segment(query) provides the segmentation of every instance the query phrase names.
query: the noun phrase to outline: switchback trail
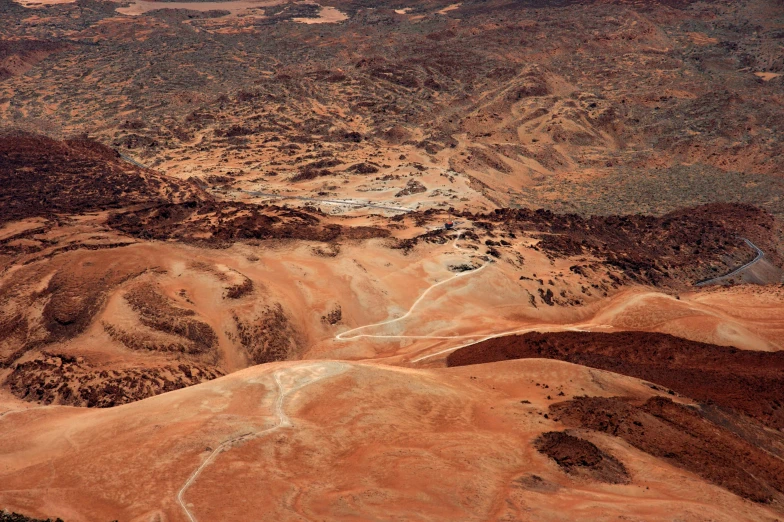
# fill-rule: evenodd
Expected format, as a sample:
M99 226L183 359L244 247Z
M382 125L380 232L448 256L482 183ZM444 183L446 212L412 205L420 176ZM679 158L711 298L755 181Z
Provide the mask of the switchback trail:
M407 312L402 316L377 323L366 325L338 334L335 339L340 341L344 341L370 337L371 338L389 338L412 339L446 339L464 337L468 336L455 336L405 335L384 335L362 334L353 334L364 329L392 324L396 322L404 320L411 315L416 307L427 295L431 291L435 288L450 282L460 277L475 274L486 268L489 264L485 264L479 268L469 272L463 272L443 281L434 284L427 288L413 304Z
M362 338L383 338L387 339L391 338L408 339L448 339L464 337L468 339L468 336L432 336L426 335L422 336L408 335L379 335L355 333L366 329L392 324L396 322L404 320L409 317L420 302L435 288L448 283L458 278L478 273L487 267L492 261L488 261L478 268L470 271L462 272L442 281L434 283L423 292L416 300L405 314L399 317L379 322L358 327L341 333L335 336L335 339L339 341L347 341ZM464 233L460 232L453 243L453 248L460 251L468 251L459 247L457 243Z
M314 363L308 363L275 371L273 377L277 390L277 397L275 403L275 416L276 420L273 426L260 431L246 433L230 438L219 445L196 469L180 489L176 498L183 511L191 522L197 522L197 518L185 503L184 496L188 489L192 486L203 471L215 460L218 455L236 444L264 436L282 428L292 427L293 423L284 410L284 401L287 396L311 384L346 371L350 365L337 362L318 362Z

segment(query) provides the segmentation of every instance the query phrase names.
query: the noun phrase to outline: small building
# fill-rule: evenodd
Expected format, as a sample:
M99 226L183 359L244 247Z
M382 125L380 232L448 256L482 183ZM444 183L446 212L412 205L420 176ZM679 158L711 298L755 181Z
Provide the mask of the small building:
M449 230L453 229L454 225L454 222L452 221L447 221L444 226L445 230Z

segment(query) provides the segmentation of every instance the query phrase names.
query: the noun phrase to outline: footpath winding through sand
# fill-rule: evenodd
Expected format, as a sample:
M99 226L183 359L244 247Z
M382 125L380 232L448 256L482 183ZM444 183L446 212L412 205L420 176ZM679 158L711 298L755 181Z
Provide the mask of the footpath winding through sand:
M435 283L426 289L412 305L406 313L399 317L376 323L361 326L341 333L335 336L335 339L339 341L347 341L362 338L406 339L442 339L465 338L472 338L477 336L436 336L422 335L418 336L412 335L386 335L364 334L354 334L363 330L395 323L404 320L410 316L414 310L433 289L450 282L458 278L478 273L487 267L492 261L488 261L477 269L456 274L450 278ZM457 250L466 252L467 250L459 247L457 243L462 236L464 232L460 232L453 243L453 247Z
M493 262L489 260L475 270L459 273L448 279L435 283L426 289L412 305L406 313L399 317L376 323L361 326L336 335L334 340L341 341L348 341L362 338L385 339L429 339L438 340L461 339L471 339L467 343L415 358L410 361L415 363L454 351L467 346L494 338L537 331L585 331L588 327L604 329L614 328L610 325L597 325L590 323L583 323L562 325L542 324L535 325L520 329L491 334L484 336L480 334L448 336L424 335L385 335L357 333L367 329L393 324L406 319L431 291L437 287L453 281L458 278L477 274L489 266ZM453 248L463 252L472 252L457 245L464 232L460 232L453 243Z
M1 419L9 415L23 413L34 410L38 410L50 408L54 406L48 405L44 405L46 406L41 406L25 408L15 409L6 410L0 413L0 419Z
M287 396L311 384L346 371L350 367L346 364L337 362L315 362L275 371L273 376L278 392L275 404L275 413L276 421L274 425L261 431L246 433L229 439L220 444L191 475L179 491L176 498L181 507L191 522L197 522L197 518L188 507L184 499L185 494L207 466L211 464L219 454L238 443L261 437L282 428L292 427L293 423L284 410L284 401ZM287 378L289 382L283 383L281 378Z
M11 414L21 410L8 410L6 411L0 412L0 418L1 418L9 414Z

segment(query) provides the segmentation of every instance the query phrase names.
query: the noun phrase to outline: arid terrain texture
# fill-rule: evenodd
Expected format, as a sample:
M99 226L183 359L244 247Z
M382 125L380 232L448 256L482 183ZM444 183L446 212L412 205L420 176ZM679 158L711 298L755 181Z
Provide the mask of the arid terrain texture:
M0 0L0 522L381 521L571 521L576 520L783 521L784 515L784 6L780 0L466 0L174 1L156 0Z

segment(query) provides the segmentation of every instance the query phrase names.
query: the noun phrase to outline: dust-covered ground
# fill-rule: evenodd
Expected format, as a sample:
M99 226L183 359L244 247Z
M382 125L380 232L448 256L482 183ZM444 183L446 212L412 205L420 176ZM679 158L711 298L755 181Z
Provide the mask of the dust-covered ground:
M37 519L92 520L410 520L603 520L622 516L650 520L775 520L782 517L782 353L784 338L782 163L782 6L772 1L582 1L355 3L94 1L1 2L0 55L0 431L0 509Z

